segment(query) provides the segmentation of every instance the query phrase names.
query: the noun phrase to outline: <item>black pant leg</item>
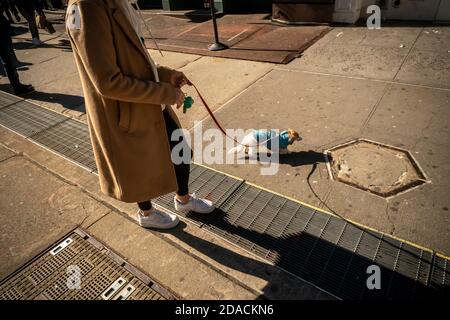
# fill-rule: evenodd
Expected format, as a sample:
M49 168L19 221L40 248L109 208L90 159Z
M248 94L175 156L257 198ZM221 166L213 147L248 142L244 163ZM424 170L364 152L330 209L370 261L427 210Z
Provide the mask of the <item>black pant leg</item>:
M188 186L190 170L190 161L188 163L174 164L174 166L178 187L177 194L181 196L187 195L189 192ZM172 150L179 142L175 141L171 141L171 136L174 131L179 128L178 124L171 118L169 113L165 109L163 112L166 127L166 131L168 136L170 148ZM138 207L142 210L149 210L152 206L151 201L138 202ZM192 158L192 151L190 151L190 159Z
M28 23L29 29L32 36L32 38L36 38L39 39L39 34L38 29L36 23L35 11L32 3L28 1L22 1L17 7L21 15L25 18Z
M151 201L145 201L143 202L139 202L137 203L140 210L147 211L151 209L152 207L152 205Z
M12 52L12 43L6 39L1 41L0 46L0 55L3 61L5 69L11 85L16 90L18 89L20 85L19 76L16 69L15 62L15 58Z
M178 187L177 194L181 196L187 195L189 192L188 185L189 181L190 167L190 160L192 157L192 150L189 151L190 155L188 163L174 164L174 168L175 170ZM178 125L171 117L168 111L164 110L163 113L166 126L166 129L169 141L171 151L179 143L187 143L184 141L171 141L171 135L176 129L180 129ZM183 154L179 155L183 157Z

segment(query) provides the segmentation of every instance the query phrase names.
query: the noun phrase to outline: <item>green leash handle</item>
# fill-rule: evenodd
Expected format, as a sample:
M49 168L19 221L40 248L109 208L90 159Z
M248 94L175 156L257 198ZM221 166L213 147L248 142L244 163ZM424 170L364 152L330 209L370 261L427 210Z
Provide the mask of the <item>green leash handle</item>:
M193 98L189 96L186 96L184 100L183 107L183 113L186 113L187 109L191 108L194 102Z

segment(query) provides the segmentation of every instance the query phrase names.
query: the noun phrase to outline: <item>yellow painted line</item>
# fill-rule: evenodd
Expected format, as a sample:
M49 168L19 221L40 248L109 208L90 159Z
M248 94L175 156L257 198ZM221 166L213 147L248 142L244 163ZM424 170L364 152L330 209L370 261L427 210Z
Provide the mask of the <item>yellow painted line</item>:
M443 254L439 252L436 252L436 255L444 259L449 260L450 260L450 257Z
M330 215L334 217L342 218L330 212L325 210L306 203L301 201L266 188L251 182L245 181L245 179L240 178L202 164L196 163L195 164L216 172L233 178L238 180L243 181L247 184L257 188L290 200L317 211ZM433 253L434 250L409 241L380 231L371 227L362 224L347 218L343 220L345 220L353 224L365 229L369 230L405 243L421 250ZM445 259L450 260L450 257L437 252L434 253Z

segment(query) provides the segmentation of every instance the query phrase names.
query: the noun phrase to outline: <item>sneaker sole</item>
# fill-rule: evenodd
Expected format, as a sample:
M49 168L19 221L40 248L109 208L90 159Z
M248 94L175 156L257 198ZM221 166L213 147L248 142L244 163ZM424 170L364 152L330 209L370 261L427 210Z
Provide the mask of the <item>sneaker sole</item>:
M209 211L202 212L187 210L180 210L175 207L175 210L178 212L183 214L187 214L191 212L193 213L204 214L209 214L213 212L216 208L214 207Z
M163 226L159 226L146 224L142 224L138 222L138 223L141 227L146 228L160 230L166 230L174 228L179 225L179 220L177 219L174 223L169 225Z

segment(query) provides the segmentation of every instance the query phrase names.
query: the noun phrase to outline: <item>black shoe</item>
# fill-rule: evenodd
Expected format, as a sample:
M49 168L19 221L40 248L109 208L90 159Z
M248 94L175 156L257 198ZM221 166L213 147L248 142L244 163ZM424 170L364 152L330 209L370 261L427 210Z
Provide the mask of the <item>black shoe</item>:
M23 71L24 70L28 70L30 69L26 66L32 65L32 63L24 62L22 62L17 60L15 64L16 69L19 70Z
M31 85L27 85L21 84L16 88L14 88L14 93L19 96L25 95L35 91L34 87Z

